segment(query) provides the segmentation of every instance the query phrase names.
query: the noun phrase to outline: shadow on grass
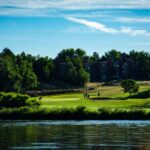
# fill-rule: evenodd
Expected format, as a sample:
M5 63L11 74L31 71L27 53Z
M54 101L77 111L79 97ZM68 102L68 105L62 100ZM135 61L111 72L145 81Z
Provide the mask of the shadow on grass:
M94 98L89 98L92 100L127 100L129 98L127 97L118 97L114 98L106 97L96 97Z
M150 98L150 89L148 89L148 90L140 92L135 93L125 97L113 97L115 98L107 97L91 97L88 99L95 100L120 100L135 99L145 99Z
M141 99L142 98L143 99L150 98L150 89L148 89L148 90L140 92L134 94L129 96L130 99Z

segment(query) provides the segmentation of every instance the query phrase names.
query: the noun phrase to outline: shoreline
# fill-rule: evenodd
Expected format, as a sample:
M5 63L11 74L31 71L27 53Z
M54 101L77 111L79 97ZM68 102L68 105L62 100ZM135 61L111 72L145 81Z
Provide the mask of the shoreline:
M0 120L150 120L150 112L147 111L143 109L132 109L124 110L112 109L114 110L108 109L98 109L100 110L93 112L85 109L87 108L82 106L74 109L64 109L66 108L58 109L59 110L55 109L53 110L41 108L31 108L23 107L25 108L6 109L1 109L0 112Z

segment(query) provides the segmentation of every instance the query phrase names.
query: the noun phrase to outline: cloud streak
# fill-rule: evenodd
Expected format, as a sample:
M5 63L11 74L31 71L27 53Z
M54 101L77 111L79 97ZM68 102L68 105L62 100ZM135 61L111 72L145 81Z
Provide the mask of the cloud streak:
M82 11L88 12L86 11L91 10L89 11L98 10L108 9L106 10L117 9L115 10L120 9L138 9L140 8L145 9L150 8L150 0L123 0L125 1L117 0L0 0L0 15L4 15L17 16L50 16L50 17L54 15L53 11L57 12L55 14L56 16L64 11L71 13L72 12L77 11L84 12ZM97 13L99 12L95 11L97 12L90 14L85 14L83 15L90 16L98 16L102 15ZM119 21L126 22L130 20L124 19L123 21L123 19ZM101 13L105 13L103 10L103 12L101 11Z
M11 6L15 7L24 8L41 9L45 8L56 9L71 9L75 10L82 9L82 10L89 9L106 8L150 8L150 1L148 0L123 0L125 1L117 0L35 0L1 0L0 2L0 6L7 6L11 7Z
M120 30L108 27L105 25L101 23L87 20L83 19L76 18L72 17L67 17L66 19L70 21L78 23L86 26L92 28L90 29L95 29L102 32L113 34L121 34L119 33L128 34L134 36L138 35L142 35L146 36L150 35L150 33L145 30L137 30L133 29L130 27L122 27Z
M117 18L117 21L125 23L150 23L150 18L133 18L125 17L124 17Z
M67 19L74 22L81 24L82 24L93 29L95 29L103 32L110 33L116 33L117 31L115 29L106 27L106 26L100 23L94 22L95 21L90 21L83 19L76 18L72 17L68 17L65 19Z
M137 30L130 27L122 27L120 31L118 31L118 33L122 33L127 34L134 36L140 35L145 36L150 36L150 33L148 31L141 29Z

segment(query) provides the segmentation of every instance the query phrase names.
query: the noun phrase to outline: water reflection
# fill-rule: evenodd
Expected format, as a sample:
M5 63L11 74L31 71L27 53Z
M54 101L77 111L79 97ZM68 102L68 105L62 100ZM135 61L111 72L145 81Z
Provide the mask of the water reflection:
M36 150L58 149L62 149L67 150L65 149L86 150L127 150L150 150L150 122L146 121L137 122L127 121L86 121L64 122L52 121L24 122L20 121L16 122L4 122L0 121L0 149L3 150L11 149L22 150L31 150L38 149Z

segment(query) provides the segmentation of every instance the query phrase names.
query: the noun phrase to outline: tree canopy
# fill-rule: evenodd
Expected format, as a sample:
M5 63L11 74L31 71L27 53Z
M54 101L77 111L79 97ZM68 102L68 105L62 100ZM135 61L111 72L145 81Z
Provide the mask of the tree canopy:
M38 88L44 83L48 84L52 82L61 82L77 86L83 86L86 82L90 81L95 82L105 81L120 80L130 79L139 80L150 80L150 53L142 51L137 51L133 50L128 53L122 53L114 49L105 53L102 57L95 51L92 56L87 55L85 50L79 48L77 49L69 48L71 49L64 49L53 59L47 56L43 57L39 56L32 56L31 54L27 54L23 52L20 54L15 55L10 49L6 48L0 53L0 91L12 91L21 92Z

